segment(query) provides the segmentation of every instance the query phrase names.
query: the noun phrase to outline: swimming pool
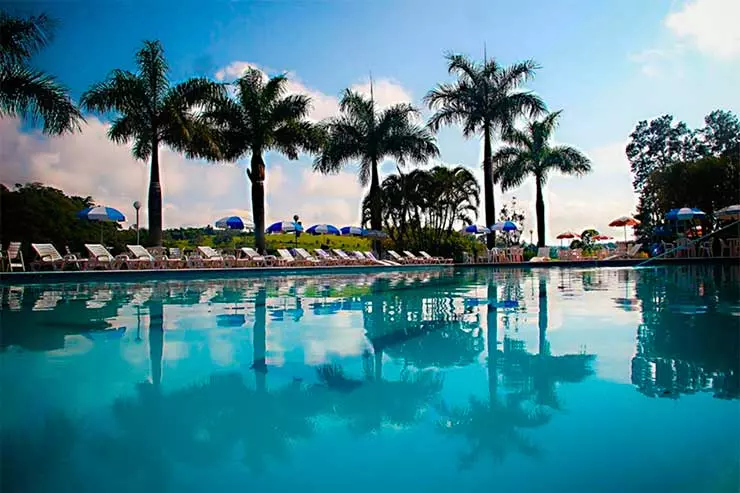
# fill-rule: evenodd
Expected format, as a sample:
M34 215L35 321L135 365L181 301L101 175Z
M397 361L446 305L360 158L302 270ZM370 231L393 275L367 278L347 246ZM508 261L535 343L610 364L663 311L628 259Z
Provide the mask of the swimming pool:
M157 491L354 492L435 491L737 491L740 454L740 363L740 266L689 266L648 268L452 269L195 280L2 286L0 355L2 491Z

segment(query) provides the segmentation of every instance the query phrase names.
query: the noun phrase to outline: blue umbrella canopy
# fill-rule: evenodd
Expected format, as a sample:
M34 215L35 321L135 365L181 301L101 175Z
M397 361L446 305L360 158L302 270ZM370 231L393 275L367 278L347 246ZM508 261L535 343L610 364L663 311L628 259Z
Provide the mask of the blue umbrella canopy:
M308 233L314 235L328 234L335 235L341 235L340 230L334 226L329 224L317 224L319 225L314 225L310 227L305 231Z
M490 227L490 231L501 231L505 232L516 231L520 230L519 226L515 223L511 221L502 221L496 223Z
M682 207L684 208L671 209L666 215L665 218L668 220L689 220L702 218L706 216L706 213L697 208Z
M266 233L288 233L298 231L303 231L303 227L296 222L290 221L283 221L281 222L277 222L272 224L266 229Z
M364 236L366 231L362 228L354 226L345 226L340 229L342 235L360 236Z
M111 207L101 206L93 206L95 207L90 207L78 212L77 217L83 219L94 221L111 222L121 222L125 221L125 216L119 211Z
M246 219L239 216L227 216L229 217L224 217L215 222L215 227L225 229L234 229L238 230L249 229L253 229L255 225Z
M464 228L463 232L469 234L488 234L492 231L490 229L484 226L476 225L470 225L465 228Z

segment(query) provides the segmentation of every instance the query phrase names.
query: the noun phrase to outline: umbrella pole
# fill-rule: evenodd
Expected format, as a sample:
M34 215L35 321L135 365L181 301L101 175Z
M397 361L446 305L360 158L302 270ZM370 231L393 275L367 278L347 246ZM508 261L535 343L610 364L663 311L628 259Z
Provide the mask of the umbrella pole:
M626 229L626 224L624 227L624 234L625 244L627 244Z

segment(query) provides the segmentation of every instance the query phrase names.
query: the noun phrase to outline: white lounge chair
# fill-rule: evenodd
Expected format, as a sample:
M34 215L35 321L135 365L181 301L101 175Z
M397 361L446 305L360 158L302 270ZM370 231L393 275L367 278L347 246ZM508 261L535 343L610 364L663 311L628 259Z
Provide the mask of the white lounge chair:
M421 264L427 264L434 263L429 260L425 258L418 257L411 252L406 250L402 252L405 256L405 258L410 262L408 263Z
M349 252L354 259L360 264L366 264L370 265L371 264L384 265L388 266L389 264L383 261L377 260L373 260L367 257L360 251L353 251Z
M205 267L225 267L225 260L223 256L218 252L209 246L198 246L197 250L204 263Z
M452 258L438 257L432 256L428 253L425 251L418 251L421 256L421 257L433 263L448 264L454 263Z
M343 261L341 258L334 257L324 250L320 248L313 249L321 261L325 263L334 265L339 264Z
M134 260L138 262L138 267L141 268L147 267L154 268L155 264L155 259L143 246L139 245L126 245L128 251L134 256Z
M344 263L349 264L357 264L358 262L347 254L347 253L340 249L332 249L332 250Z
M52 244L48 244L32 243L31 246L36 253L38 258L31 263L31 269L35 271L38 267L45 266L51 266L55 271L65 266L65 260Z
M109 269L118 268L121 261L127 262L128 257L126 256L122 256L117 259L111 255L109 251L101 244L86 244L84 245L88 252L88 268L94 269L98 267L102 267L105 269ZM128 262L127 267L129 266Z
M317 265L324 262L322 262L311 255L303 248L294 248L299 260L302 261L308 265Z
M8 262L8 269L11 273L15 267L23 271L25 271L25 266L23 257L21 249L21 242L11 242L8 247L6 254Z
M261 255L251 247L243 247L239 250L245 255L245 259L237 259L237 266L241 260L247 260L246 264L251 264L257 266L266 266L270 263L274 263L275 257L271 255L265 256Z
M376 258L373 252L367 251L363 253L367 259L371 260L376 263L380 262L384 265L396 266L400 266L401 264L397 262L390 260L380 260Z
M530 262L550 262L550 247L539 247L537 251L537 256L530 258Z
M286 265L296 263L296 260L290 252L286 249L278 249L277 251L279 255L278 261L280 265Z
M605 260L611 260L629 258L634 258L641 248L643 244L637 243L628 249L626 253L620 253L608 256L603 259Z
M399 264L407 264L411 263L410 259L402 257L401 255L396 252L392 250L388 250L387 252L388 254L393 260Z

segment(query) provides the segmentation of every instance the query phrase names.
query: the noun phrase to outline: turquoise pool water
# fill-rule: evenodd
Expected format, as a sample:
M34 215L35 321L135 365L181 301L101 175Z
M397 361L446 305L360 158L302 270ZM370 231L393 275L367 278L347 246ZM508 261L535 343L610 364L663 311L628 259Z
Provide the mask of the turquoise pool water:
M503 270L471 269L190 281L3 286L2 291L0 374L1 492L303 492L562 491L575 492L738 491L740 455L740 267L673 266L664 268Z

